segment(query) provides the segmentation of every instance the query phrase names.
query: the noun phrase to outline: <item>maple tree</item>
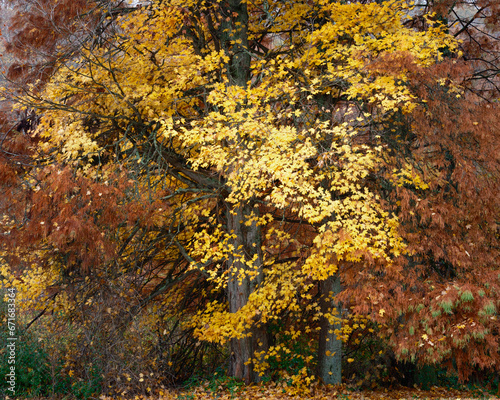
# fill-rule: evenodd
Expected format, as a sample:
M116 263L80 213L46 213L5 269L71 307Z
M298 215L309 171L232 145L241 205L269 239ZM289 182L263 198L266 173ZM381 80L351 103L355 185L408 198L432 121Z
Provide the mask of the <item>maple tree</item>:
M50 41L51 64L42 87L12 94L19 105L36 109L40 117L34 147L41 171L23 177L30 193L20 210L29 210L28 218L3 224L15 251L4 256L17 266L32 265L16 283L25 295L27 306L45 308L39 297L45 295L52 308L75 316L75 310L95 310L118 333L145 307L154 304L201 340L231 344L230 374L248 382L258 380L270 367L268 360L284 358L292 340L309 335L318 343L317 372L324 384L341 382L341 340L361 324L348 322L348 317L365 316L378 323L398 355L424 362L455 362L464 378L470 370L465 363L471 360L483 368L497 368L498 240L498 202L492 184L498 183L497 103L484 103L464 92L466 67L442 59L459 46L442 23L424 13L419 31L407 23L408 6L403 2L341 4L327 1L174 1L153 3L121 16L95 8L97 14L114 23L98 40L78 40L78 46L61 56ZM482 351L467 345L471 335L485 346ZM305 366L296 379L310 382ZM270 334L280 321L286 321L278 335ZM309 356L304 356L304 365L314 364Z

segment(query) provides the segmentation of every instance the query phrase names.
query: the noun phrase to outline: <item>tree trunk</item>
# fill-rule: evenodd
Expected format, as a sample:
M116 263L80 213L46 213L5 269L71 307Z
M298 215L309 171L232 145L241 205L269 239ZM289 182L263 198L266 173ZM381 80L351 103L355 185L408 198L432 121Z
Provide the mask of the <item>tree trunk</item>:
M318 375L324 384L331 384L333 385L341 383L341 359L342 341L338 339L335 330L341 330L341 324L340 320L336 323L332 325L327 318L322 317L320 324L320 332L318 352ZM339 294L341 289L339 273L337 271L336 275L330 277L320 284L320 289L323 297L321 301L321 309L323 314L330 313L335 314L335 310L337 311L336 315L341 318L341 304L335 300L335 296Z
M227 72L229 80L229 85L234 85L246 87L250 74L250 69L251 57L248 48L248 12L247 5L245 0L230 0L221 2L220 11L222 20L219 32L221 40L221 46L230 58L227 68Z
M236 237L232 242L236 254L228 260L230 267L228 286L229 309L231 313L237 312L247 303L250 295L262 281L262 275L261 228L254 222L249 226L245 226L244 222L246 217L257 210L249 205L245 205L232 210L232 214L228 211L227 215L228 221L228 231L233 232ZM229 375L243 380L247 383L260 381L260 377L254 371L253 365L248 361L255 356L253 352L267 350L268 344L266 326L255 320L255 325L245 332L245 337L231 340L231 353ZM252 259L257 254L253 267L260 269L260 274L256 277L243 276L240 283L241 273L250 270L244 261Z
M262 281L261 228L254 222L249 226L245 226L246 216L257 213L258 209L253 207L253 201L249 198L246 203L233 208L228 203L227 218L227 230L235 235L232 243L236 254L228 259L229 268L228 293L229 309L231 313L236 312L246 305L250 295ZM229 80L228 85L246 87L250 76L250 54L248 50L248 12L246 0L227 0L220 3L221 23L219 34L222 49L224 49L230 60L227 66L227 72ZM254 351L262 351L268 349L268 343L266 326L255 320L253 326L245 331L245 337L231 340L231 353L229 375L243 380L247 383L259 381L261 377L254 371L253 364L249 362L254 356ZM259 275L255 277L241 276L250 269L259 269ZM251 268L244 262L253 259L254 255L258 255Z

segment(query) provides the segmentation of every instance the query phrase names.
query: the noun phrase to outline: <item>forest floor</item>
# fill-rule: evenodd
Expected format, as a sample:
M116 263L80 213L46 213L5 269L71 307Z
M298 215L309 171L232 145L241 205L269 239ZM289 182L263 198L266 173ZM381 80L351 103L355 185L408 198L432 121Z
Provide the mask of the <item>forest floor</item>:
M396 400L435 400L439 399L446 400L500 400L500 396L479 388L472 390L462 390L435 386L428 390L404 387L388 389L357 390L344 385L337 387L313 385L312 389L297 390L283 384L277 383L258 385L245 386L241 384L230 387L215 387L207 383L187 389L166 389L158 394L146 396L140 395L130 395L124 391L123 395L90 397L96 400L216 400L252 400L256 399L267 400L377 400L385 399ZM24 400L74 400L70 395L51 398L28 398Z
M216 388L203 385L188 390L166 391L160 395L147 397L137 396L135 400L206 400L210 399L225 400L249 400L258 399L281 400L298 400L302 399L321 400L370 400L389 399L393 400L412 399L452 399L457 400L480 399L500 399L500 397L479 389L466 391L433 386L430 390L423 390L415 388L383 389L357 391L344 386L338 387L323 387L315 386L312 390L290 391L290 387L286 387L279 384L263 385L245 386L230 388ZM115 397L107 397L101 396L100 400L119 400Z

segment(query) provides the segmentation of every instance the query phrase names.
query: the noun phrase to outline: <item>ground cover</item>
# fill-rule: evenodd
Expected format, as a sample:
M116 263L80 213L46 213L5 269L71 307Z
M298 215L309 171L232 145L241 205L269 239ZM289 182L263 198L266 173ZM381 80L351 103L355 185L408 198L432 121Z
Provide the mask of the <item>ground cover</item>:
M240 383L222 384L216 387L212 381L198 386L186 389L166 390L160 394L152 396L117 396L109 397L100 395L99 400L202 400L207 399L230 400L250 400L257 399L280 400L296 400L300 399L323 400L368 400L391 399L395 400L410 399L442 400L447 399L459 400L480 399L499 399L499 396L480 388L468 389L457 389L435 386L426 391L416 387L412 388L403 387L391 388L379 388L372 390L357 390L347 385L335 386L329 386L312 385L310 390L292 389L284 382L245 386ZM30 400L62 400L59 398L34 398ZM64 400L70 400L66 396Z

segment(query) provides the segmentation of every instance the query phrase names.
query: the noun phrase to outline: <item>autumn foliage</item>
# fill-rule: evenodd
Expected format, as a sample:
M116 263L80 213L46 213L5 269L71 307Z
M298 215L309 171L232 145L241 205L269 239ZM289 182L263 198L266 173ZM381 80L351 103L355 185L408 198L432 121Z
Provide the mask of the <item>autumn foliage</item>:
M152 1L139 5L122 2L61 2L40 2L13 15L6 50L12 57L4 86L5 104L0 157L1 213L1 272L5 284L17 287L24 308L43 324L55 319L68 336L65 374L91 374L99 370L109 388L126 391L132 376L145 393L158 385L182 382L192 374L222 365L229 375L247 382L286 378L297 394L318 379L323 383L340 383L343 371L367 362L361 358L376 348L378 360L394 372L403 365L440 365L466 381L474 372L499 372L500 243L498 190L500 177L497 3L476 2L477 13L445 2L414 8L405 2L257 1ZM86 359L93 367L78 369L78 360Z

